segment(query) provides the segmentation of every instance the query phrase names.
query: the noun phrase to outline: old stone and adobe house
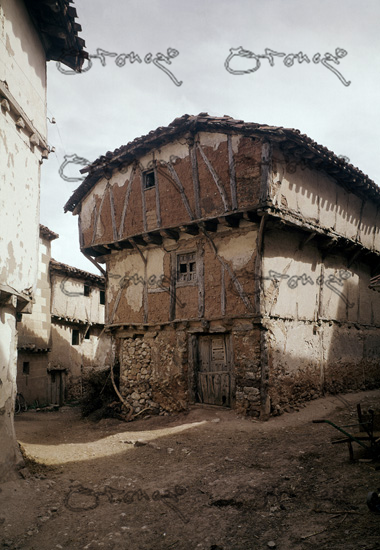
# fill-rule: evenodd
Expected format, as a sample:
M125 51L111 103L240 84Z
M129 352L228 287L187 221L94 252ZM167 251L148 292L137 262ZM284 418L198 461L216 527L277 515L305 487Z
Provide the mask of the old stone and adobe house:
M88 379L95 370L109 369L113 361L113 352L110 334L104 332L105 312L105 278L51 259L50 266L52 345L49 355L50 397L51 402L62 402L64 398L70 399L82 397Z
M197 116L186 115L98 159L87 169L88 175L64 207L78 216L81 248L85 254L107 265L106 324L118 343L122 392L134 410L177 410L195 402L229 406L256 416L280 413L285 407L327 392L379 385L380 318L379 297L368 288L370 278L380 266L380 190L365 174L297 130L249 123L227 117L215 118L203 113Z
M40 170L43 159L48 157L46 105L46 62L50 60L60 60L73 70L79 70L88 54L83 50L84 42L78 35L81 26L75 21L77 11L70 4L69 0L58 0L51 2L44 0L2 0L0 6L0 180L1 193L0 206L0 397L0 481L8 478L18 459L13 423L13 409L16 390L17 350L16 316L31 311L31 304L37 282L39 227L39 192Z
M31 315L24 315L18 325L18 354L17 387L29 405L61 404L67 400L82 397L84 387L88 378L94 370L109 368L112 361L112 348L110 335L104 332L105 278L93 274L51 259L51 241L59 237L56 233L41 225L40 230L40 257L38 281Z

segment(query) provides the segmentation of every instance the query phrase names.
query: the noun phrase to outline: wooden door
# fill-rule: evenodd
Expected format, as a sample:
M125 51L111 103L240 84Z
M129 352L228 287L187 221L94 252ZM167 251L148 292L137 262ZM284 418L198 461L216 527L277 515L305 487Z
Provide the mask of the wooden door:
M66 384L65 375L65 370L54 370L50 372L50 403L55 404L63 405L65 398L65 382Z
M226 335L200 335L198 341L198 359L197 388L198 402L229 407L231 404L233 383L232 382L231 364L229 360L228 343Z

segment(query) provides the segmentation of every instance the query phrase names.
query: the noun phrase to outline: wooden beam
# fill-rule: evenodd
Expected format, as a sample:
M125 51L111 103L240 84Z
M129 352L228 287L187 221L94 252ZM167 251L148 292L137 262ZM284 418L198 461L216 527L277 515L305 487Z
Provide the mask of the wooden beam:
M198 317L203 319L205 311L205 287L204 272L203 249L202 242L198 241L197 245L196 264L197 279L198 293Z
M317 233L316 232L312 232L301 242L300 246L300 250L302 250L306 245L308 243L314 238Z
M252 211L246 211L242 213L243 218L247 221L253 222L256 223L261 219L256 212Z
M113 235L113 239L117 241L118 237L116 225L115 208L113 192L112 187L110 186L109 190L110 206L111 216Z
M157 226L161 228L161 217L160 200L159 187L158 172L155 164L154 166L155 187L156 201L156 216Z
M171 272L169 290L170 305L169 306L169 321L173 321L176 316L176 288L177 266L177 257L176 252L172 252L170 256L171 262Z
M119 244L120 249L132 249L134 248L132 243L128 240L124 240L122 241L118 241L118 246Z
M195 145L189 147L189 151L191 162L192 171L193 187L194 191L195 213L196 217L199 218L201 217L200 200L200 190L198 170L196 151Z
M226 296L225 275L225 269L224 264L220 263L221 273L221 315L225 317L226 311Z
M230 177L230 181L231 201L233 210L237 209L237 200L236 179L235 168L233 152L232 143L232 139L231 135L227 136L228 155L229 171Z
M147 222L146 203L145 194L142 170L140 168L140 184L141 188L142 204L143 224L144 230L146 233L147 229Z
M158 233L154 233L153 232L149 233L143 234L143 239L148 243L159 245L163 244L162 243L162 236Z
M199 222L199 226L205 229L206 231L211 232L215 232L217 231L218 221L216 220L205 220L207 221L203 221Z
M226 215L228 216L218 217L218 223L219 223L226 226L233 227L234 228L239 227L240 219L243 217L239 215Z
M132 241L136 244L138 245L145 246L147 245L147 243L143 238L142 236L138 235L133 237L132 236Z
M90 248L86 249L89 250L93 250L100 255L110 254L110 250L105 247L101 245L95 245Z
M119 238L121 238L123 233L125 218L127 210L130 195L131 191L132 184L134 177L136 169L136 165L134 165L131 172L130 177L128 184L124 201L123 209L119 229Z
M183 203L189 216L190 220L194 220L195 218L188 201L188 199L184 190L182 183L179 178L174 168L170 162L166 164L173 178L169 178L164 172L163 174L174 186L180 194Z
M94 242L96 237L98 222L101 215L101 213L105 198L108 191L110 185L108 181L101 200L101 202L99 207L99 211L96 211L96 204L94 208L95 214L93 237L92 242Z
M218 190L223 203L224 209L226 211L230 210L229 209L227 198L222 181L221 181L203 150L200 144L198 144L198 149L201 155L203 160L207 167L215 183Z
M348 269L353 263L359 256L362 252L362 250L360 247L353 255L349 261L347 267Z
M177 241L179 238L179 232L175 230L171 229L164 229L160 231L160 235L164 238L167 238L172 239Z
M197 235L199 233L199 229L197 225L193 224L195 225L185 225L179 226L180 231L186 233L193 235Z

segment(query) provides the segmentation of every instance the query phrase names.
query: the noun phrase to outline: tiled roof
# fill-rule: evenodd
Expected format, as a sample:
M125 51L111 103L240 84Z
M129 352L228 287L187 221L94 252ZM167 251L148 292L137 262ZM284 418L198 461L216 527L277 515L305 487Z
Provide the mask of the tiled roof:
M50 270L53 271L66 274L72 277L90 281L98 284L104 286L105 284L105 277L96 275L88 272L68 265L57 261L51 258L50 263Z
M74 210L84 197L101 178L105 176L109 177L115 169L120 168L152 150L182 136L187 133L193 135L200 131L235 133L267 139L279 143L280 147L291 154L297 151L300 155L300 159L304 155L311 164L342 181L345 186L357 194L365 193L366 197L380 203L380 188L363 172L336 155L324 146L320 145L299 130L246 122L234 119L226 115L222 117L213 117L204 112L196 116L187 115L177 118L167 127L160 127L144 136L140 137L113 151L108 151L105 155L101 156L88 167L81 170L82 174L88 172L87 177L74 192L64 207L65 212Z
M44 48L47 60L53 60L60 61L75 71L80 71L83 64L84 60L88 58L88 53L84 51L85 41L77 35L82 29L81 25L75 21L77 14L76 9L70 5L74 2L70 0L24 0L30 16L38 32Z
M41 224L40 225L39 227L40 235L41 236L51 241L56 239L60 236L56 233L52 231L47 227Z

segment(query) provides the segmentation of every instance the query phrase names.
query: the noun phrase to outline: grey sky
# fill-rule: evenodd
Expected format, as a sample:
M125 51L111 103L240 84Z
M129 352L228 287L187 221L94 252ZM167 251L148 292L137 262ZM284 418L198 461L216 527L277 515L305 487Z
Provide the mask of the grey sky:
M116 57L105 56L105 67L99 59L93 59L91 69L79 75L63 75L52 61L48 65L48 116L56 119L57 125L49 125L49 145L56 147L42 167L41 222L60 234L60 239L53 242L53 255L57 260L94 272L95 268L79 251L77 217L63 213L63 205L80 182L66 182L58 174L65 155L75 154L90 161L160 126L165 126L178 116L206 112L218 116L226 114L247 121L296 128L340 155L348 156L351 162L376 181L380 181L378 150L380 134L378 93L380 82L380 34L378 30L380 3L376 0L361 2L346 0L281 0L196 0L190 3L182 0L107 0L75 0L87 52L95 55L97 48L116 54L135 52L143 61L118 67L115 62ZM232 75L223 67L231 49L240 47L263 56L266 48L287 54L303 52L311 61L315 54L335 53L336 47L348 51L338 64L330 63L351 85L345 86L335 74L320 63L298 63L286 68L282 58L274 56L274 67L265 59L261 59L261 68L250 74ZM151 63L143 62L147 54L167 53L168 47L179 51L170 66L161 62L183 85L177 86L168 75ZM234 58L230 65L235 70L247 70L255 66L255 59ZM77 164L65 168L67 177L80 177Z

